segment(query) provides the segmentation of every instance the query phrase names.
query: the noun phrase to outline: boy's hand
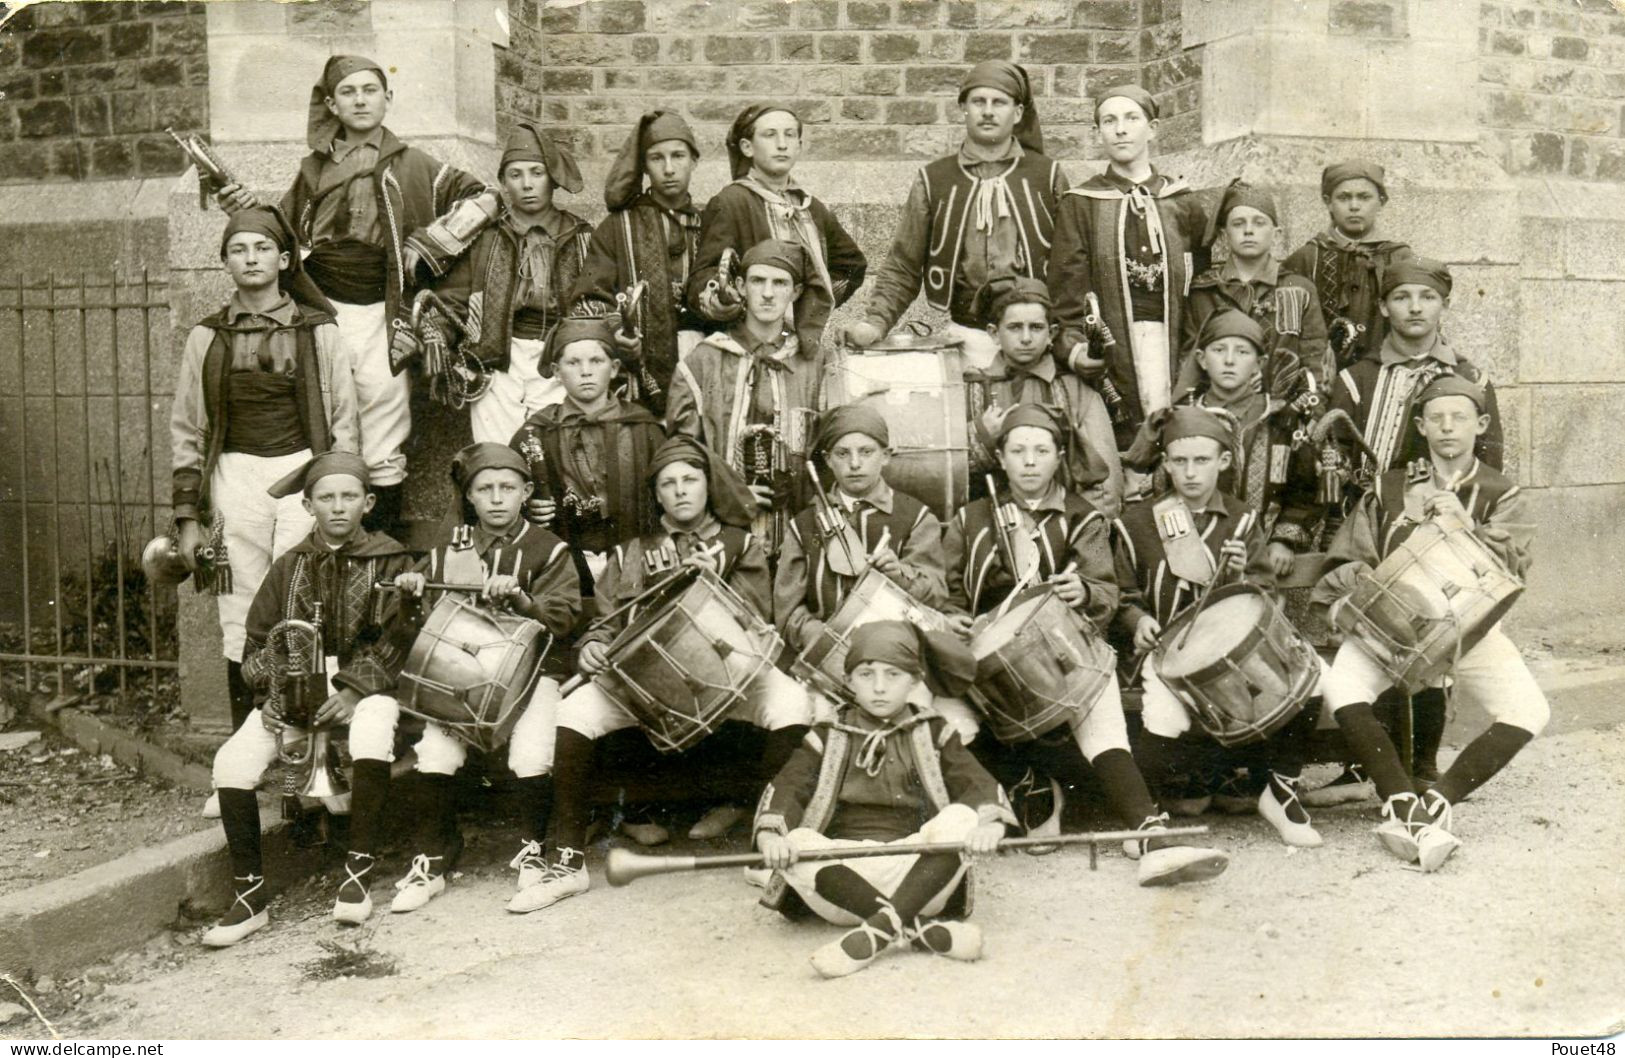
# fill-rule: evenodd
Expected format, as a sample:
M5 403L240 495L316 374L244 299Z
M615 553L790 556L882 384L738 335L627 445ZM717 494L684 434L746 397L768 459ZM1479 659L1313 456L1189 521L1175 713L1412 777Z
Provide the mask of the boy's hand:
M195 519L186 518L178 521L176 548L188 571L196 572L198 562L196 553L201 541L201 527Z
M1247 555L1246 543L1242 540L1230 539L1225 541L1221 548L1220 553L1221 566L1225 573L1232 576L1240 576L1245 570Z
M217 195L217 202L223 210L229 213L233 213L248 209L256 208L260 206L258 198L241 184L233 183L221 188Z
M395 578L394 583L397 589L403 593L416 597L422 597L427 582L426 578L422 573L414 572L403 572Z
M1474 525L1474 521L1461 502L1459 497L1455 492L1442 490L1426 498L1423 502L1424 513L1429 517L1452 516L1465 524L1470 528Z
M331 695L318 710L314 718L314 727L324 727L348 724L360 699L360 694L348 688L344 688Z
M843 333L844 340L850 345L856 348L866 348L879 341L882 336L880 328L866 321L849 322L845 327Z
M608 666L608 653L606 644L594 641L583 645L578 654L578 666L584 675L593 676L603 671Z
M1136 626L1134 637L1134 644L1137 651L1141 653L1148 653L1153 649L1162 630L1160 623L1152 616L1148 614L1142 616Z
M763 857L763 866L775 870L782 870L797 862L799 855L795 846L785 837L772 830L761 830L756 833L757 846Z
M994 821L981 824L967 836L964 845L966 852L973 856L982 856L994 854L998 849L998 843L1005 835L1005 824Z
M532 499L527 501L524 508L527 519L533 523L545 527L550 526L556 514L557 505L555 501L550 499Z
M419 265L422 259L419 253L415 248L409 246L402 249L401 266L404 279L409 283L413 282Z
M613 331L613 338L617 352L622 360L635 362L642 359L642 336L641 331L635 331L630 335L618 328Z
M481 597L486 603L494 605L504 603L517 604L526 600L527 594L515 576L504 574L490 576L486 583Z
M1050 583L1063 602L1070 607L1080 606L1087 598L1087 589L1080 575L1074 571L1068 571L1051 578Z
M1276 576L1283 577L1290 575L1293 569L1295 556L1291 548L1287 545L1279 541L1271 541L1268 546L1268 559L1272 569Z
M752 484L748 487L762 510L769 510L773 508L775 499L772 486L767 484Z
M1097 375L1105 368L1105 359L1091 356L1089 342L1075 342L1068 352L1067 361L1070 368L1077 374L1086 378Z
M967 615L961 614L947 614L945 617L949 630L966 640L971 638L973 626L973 619Z
M720 569L716 552L705 548L698 548L690 553L684 560L684 564L694 568L720 576Z
M898 556L889 546L881 549L870 558L870 565L886 576L899 581L905 579L906 572Z

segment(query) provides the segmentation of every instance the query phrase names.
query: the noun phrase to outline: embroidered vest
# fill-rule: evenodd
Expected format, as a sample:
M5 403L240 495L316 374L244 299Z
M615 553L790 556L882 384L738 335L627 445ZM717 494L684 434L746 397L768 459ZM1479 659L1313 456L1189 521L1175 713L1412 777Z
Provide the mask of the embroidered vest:
M929 305L948 310L959 271L959 261L975 202L984 181L964 171L956 152L928 164L922 171L926 187L930 222L923 290ZM1046 278L1056 205L1052 190L1058 163L1037 152L1027 152L1012 162L1003 176L1015 206L1010 215L1017 227L1022 275L1042 280Z

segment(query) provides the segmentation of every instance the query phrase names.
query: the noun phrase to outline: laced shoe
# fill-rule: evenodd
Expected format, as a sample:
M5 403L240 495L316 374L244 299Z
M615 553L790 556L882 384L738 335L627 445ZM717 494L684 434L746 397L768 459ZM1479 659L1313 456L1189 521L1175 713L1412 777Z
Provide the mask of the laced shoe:
M1362 769L1357 765L1350 764L1345 766L1342 772L1328 784L1302 792L1301 801L1306 807L1329 807L1372 800L1376 795L1375 785L1365 775Z
M509 866L518 870L516 890L520 892L541 882L548 872L548 866L539 842L532 840L524 843L521 849L510 861Z
M1150 847L1159 832L1167 830L1168 814L1149 817L1137 828L1147 836L1134 842L1139 847L1138 883L1142 886L1165 886L1210 879L1222 873L1228 866L1228 855L1217 849L1186 845L1166 845L1156 848Z
M739 806L731 803L714 807L692 826L688 832L688 838L696 840L713 840L722 838L735 826L745 818L745 810Z
M1417 836L1422 827L1431 821L1419 798L1413 793L1394 794L1382 806L1383 822L1374 829L1379 841L1391 854L1408 863L1418 862L1419 854Z
M345 866L347 877L341 884L333 909L333 918L342 924L358 925L370 918L373 908L367 877L375 866L375 858L367 854L353 851L348 854Z
M234 876L234 902L221 921L204 933L201 942L204 946L218 948L233 946L268 924L267 897L264 888L264 875Z
M642 822L621 822L619 831L642 847L651 847L664 844L670 840L670 832L665 826L653 821Z
M514 913L527 913L545 908L561 900L588 890L590 882L583 852L567 847L557 850L555 861L549 866L542 880L518 893L507 903L507 910Z
M1433 819L1416 832L1419 865L1424 873L1431 873L1439 869L1462 844L1453 834L1453 812L1451 804L1435 791L1430 790L1424 799L1426 809Z
M971 923L960 921L916 918L911 927L905 931L905 936L915 949L961 961L976 961L983 955L983 934L979 927Z
M882 902L880 912L887 919L891 928L888 932L865 921L838 939L823 946L813 953L810 960L815 970L825 978L843 977L864 969L898 942L904 931L902 923L894 908L888 903ZM848 952L846 942L849 938L855 940L860 949L867 945L867 953L856 957Z
M1026 836L1044 838L1058 836L1062 833L1061 821L1065 806L1065 797L1060 784L1053 778L1043 782L1029 769L1011 791L1012 805L1023 827ZM1026 846L1023 851L1030 855L1047 855L1058 850L1056 845Z
M446 884L444 857L419 854L414 857L409 875L394 884L398 892L390 907L391 913L408 913L419 909L444 891Z
M1257 800L1257 812L1274 827L1284 843L1290 846L1304 848L1314 848L1323 846L1323 838L1311 824L1299 800L1295 781L1272 772ZM1302 815L1302 821L1294 820L1293 815Z

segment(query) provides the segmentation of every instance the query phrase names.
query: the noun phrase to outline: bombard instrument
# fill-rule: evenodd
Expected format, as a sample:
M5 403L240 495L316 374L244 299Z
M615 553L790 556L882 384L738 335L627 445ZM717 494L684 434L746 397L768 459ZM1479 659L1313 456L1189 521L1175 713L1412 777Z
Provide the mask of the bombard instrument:
M1018 586L1011 592L1012 597L1036 577L1040 562L1038 547L1025 524L1019 509L1013 501L997 502L996 482L989 474L986 478L989 501L993 506L993 524L996 542L1011 576Z
M1341 368L1347 366L1351 358L1351 354L1366 331L1366 326L1342 316L1335 316L1328 324L1327 329L1328 343L1337 367Z
M325 728L311 729L316 712L329 696L322 628L322 604L315 602L310 621L288 618L277 623L267 635L266 648L275 651L285 664L262 711L262 722L275 736L278 761L287 766L284 782L283 813L285 820L299 817L299 798L327 798L343 792L331 760L331 732ZM289 742L289 732L305 734ZM297 748L302 740L303 750Z
M177 586L193 575L180 552L176 535L164 534L151 539L143 549L141 563L143 571L150 583L162 586ZM229 591L229 568L224 565L223 556L210 540L197 545L193 554L197 572L197 587L199 591ZM217 584L223 574L228 580L223 588Z
M431 399L454 409L460 409L483 396L490 386L490 374L475 356L468 351L469 329L466 321L432 290L422 289L414 298L410 326L418 345L419 370L429 381Z
M808 460L804 465L814 487L815 521L823 547L824 561L830 570L840 576L857 577L868 567L868 555L860 535L829 497L812 462Z
M627 849L611 849L606 860L606 877L612 886L625 886L641 878L657 874L737 867L761 867L765 865L763 855L755 852L704 856L665 856L641 854ZM955 853L964 851L963 842L910 842L810 849L800 851L798 861L825 861L888 856ZM1090 849L1090 869L1096 869L1098 845L1140 840L1150 835L1143 831L1105 831L1037 837L1004 838L998 844L998 852L1029 847L1087 844ZM1208 833L1209 827L1199 825L1164 829L1153 832L1155 837L1196 837Z
M1084 321L1090 348L1090 354L1093 358L1106 361L1117 343L1115 337L1104 321L1098 296L1093 290L1085 294L1086 311ZM1128 414L1123 397L1108 373L1103 371L1098 383L1099 392L1106 403L1113 423L1127 422Z
M171 136L197 169L199 184L199 209L206 208L209 199L225 187L240 182L224 163L200 137L193 132L183 136L167 125L164 131Z

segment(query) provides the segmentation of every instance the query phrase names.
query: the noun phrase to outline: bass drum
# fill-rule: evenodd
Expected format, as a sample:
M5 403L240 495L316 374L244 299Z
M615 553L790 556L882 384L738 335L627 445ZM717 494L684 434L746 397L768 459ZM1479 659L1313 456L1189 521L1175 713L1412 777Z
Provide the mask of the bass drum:
M487 753L502 747L529 701L551 640L538 621L474 604L461 593L446 593L436 604L415 640L398 682L401 711L439 724L470 745Z
M888 426L893 454L884 476L891 486L925 503L946 522L968 499L970 441L962 343L956 337L896 333L864 350L840 349L826 361L823 410L853 403L868 404L881 414Z

